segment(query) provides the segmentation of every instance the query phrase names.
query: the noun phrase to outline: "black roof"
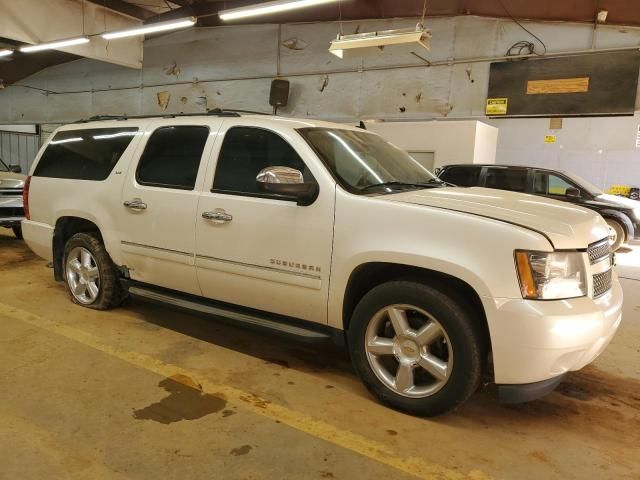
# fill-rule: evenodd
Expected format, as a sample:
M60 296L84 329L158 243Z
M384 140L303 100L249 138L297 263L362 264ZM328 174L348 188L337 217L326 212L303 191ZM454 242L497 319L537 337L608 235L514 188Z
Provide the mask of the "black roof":
M533 169L546 171L553 172L557 172L561 171L542 167L532 166L519 165L503 164L467 164L464 163L460 164L450 164L444 165L439 168L443 169L451 167L469 167L480 168L487 167L510 168L514 168Z

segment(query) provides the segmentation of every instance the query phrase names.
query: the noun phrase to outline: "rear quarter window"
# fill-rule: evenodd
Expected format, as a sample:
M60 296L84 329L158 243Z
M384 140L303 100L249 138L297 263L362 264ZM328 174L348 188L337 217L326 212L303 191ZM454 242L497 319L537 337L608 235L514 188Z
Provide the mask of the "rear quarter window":
M48 144L32 175L43 177L101 181L107 178L124 152L138 132L138 128L99 128L58 132Z

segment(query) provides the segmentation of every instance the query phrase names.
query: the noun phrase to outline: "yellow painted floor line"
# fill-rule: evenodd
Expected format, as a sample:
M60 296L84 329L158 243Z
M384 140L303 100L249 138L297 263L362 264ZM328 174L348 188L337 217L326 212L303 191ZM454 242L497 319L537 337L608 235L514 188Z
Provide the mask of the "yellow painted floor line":
M203 392L223 396L230 402L241 406L258 415L275 420L299 431L328 442L418 478L438 480L485 480L491 478L476 469L466 475L438 464L430 462L418 457L408 457L399 455L387 445L335 426L301 412L267 401L255 395L231 386L212 382L176 365L171 364L141 353L117 348L88 333L0 302L0 316L21 321L49 332L54 333L129 363L135 366L166 377L172 377L179 382L181 377L192 378L202 387Z

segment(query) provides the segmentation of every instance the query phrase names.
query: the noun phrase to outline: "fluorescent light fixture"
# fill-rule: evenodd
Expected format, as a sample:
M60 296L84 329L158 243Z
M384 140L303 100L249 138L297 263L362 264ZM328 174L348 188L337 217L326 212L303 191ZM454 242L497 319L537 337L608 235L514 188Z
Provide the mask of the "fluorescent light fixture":
M83 137L72 137L70 138L58 140L54 140L48 143L55 145L75 142L83 141Z
M275 1L265 2L253 5L220 11L218 15L220 19L226 21L239 19L253 16L264 15L304 8L340 1L342 0L277 0Z
M402 29L372 32L349 35L341 35L335 40L331 42L329 52L343 59L345 51L359 49L375 47L381 49L386 46L416 43L429 51L429 41L431 37L431 32L420 25L415 29Z
M0 50L0 57L8 56L12 54L13 52L13 50L7 49L4 49Z
M101 33L102 38L108 40L128 37L172 30L194 26L197 20L194 16L168 21L144 25L134 28Z
M74 38L43 43L34 45L24 46L20 48L20 51L26 53L31 52L35 52L45 50L56 49L89 43L90 39L86 36Z

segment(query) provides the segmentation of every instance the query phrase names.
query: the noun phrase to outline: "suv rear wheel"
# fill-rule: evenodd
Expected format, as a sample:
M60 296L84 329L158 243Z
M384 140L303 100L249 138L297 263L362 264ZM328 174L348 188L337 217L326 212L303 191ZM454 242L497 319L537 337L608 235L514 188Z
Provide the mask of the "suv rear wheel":
M124 293L120 284L117 270L104 246L96 234L92 233L79 233L72 236L66 243L63 258L64 279L67 290L74 302L86 307L99 310L105 310L120 304L124 298Z
M411 281L392 281L374 288L364 296L355 309L348 334L350 352L354 366L368 390L382 402L392 407L412 414L428 416L438 415L453 409L466 400L478 387L487 355L484 335L477 321L455 297L425 284Z

